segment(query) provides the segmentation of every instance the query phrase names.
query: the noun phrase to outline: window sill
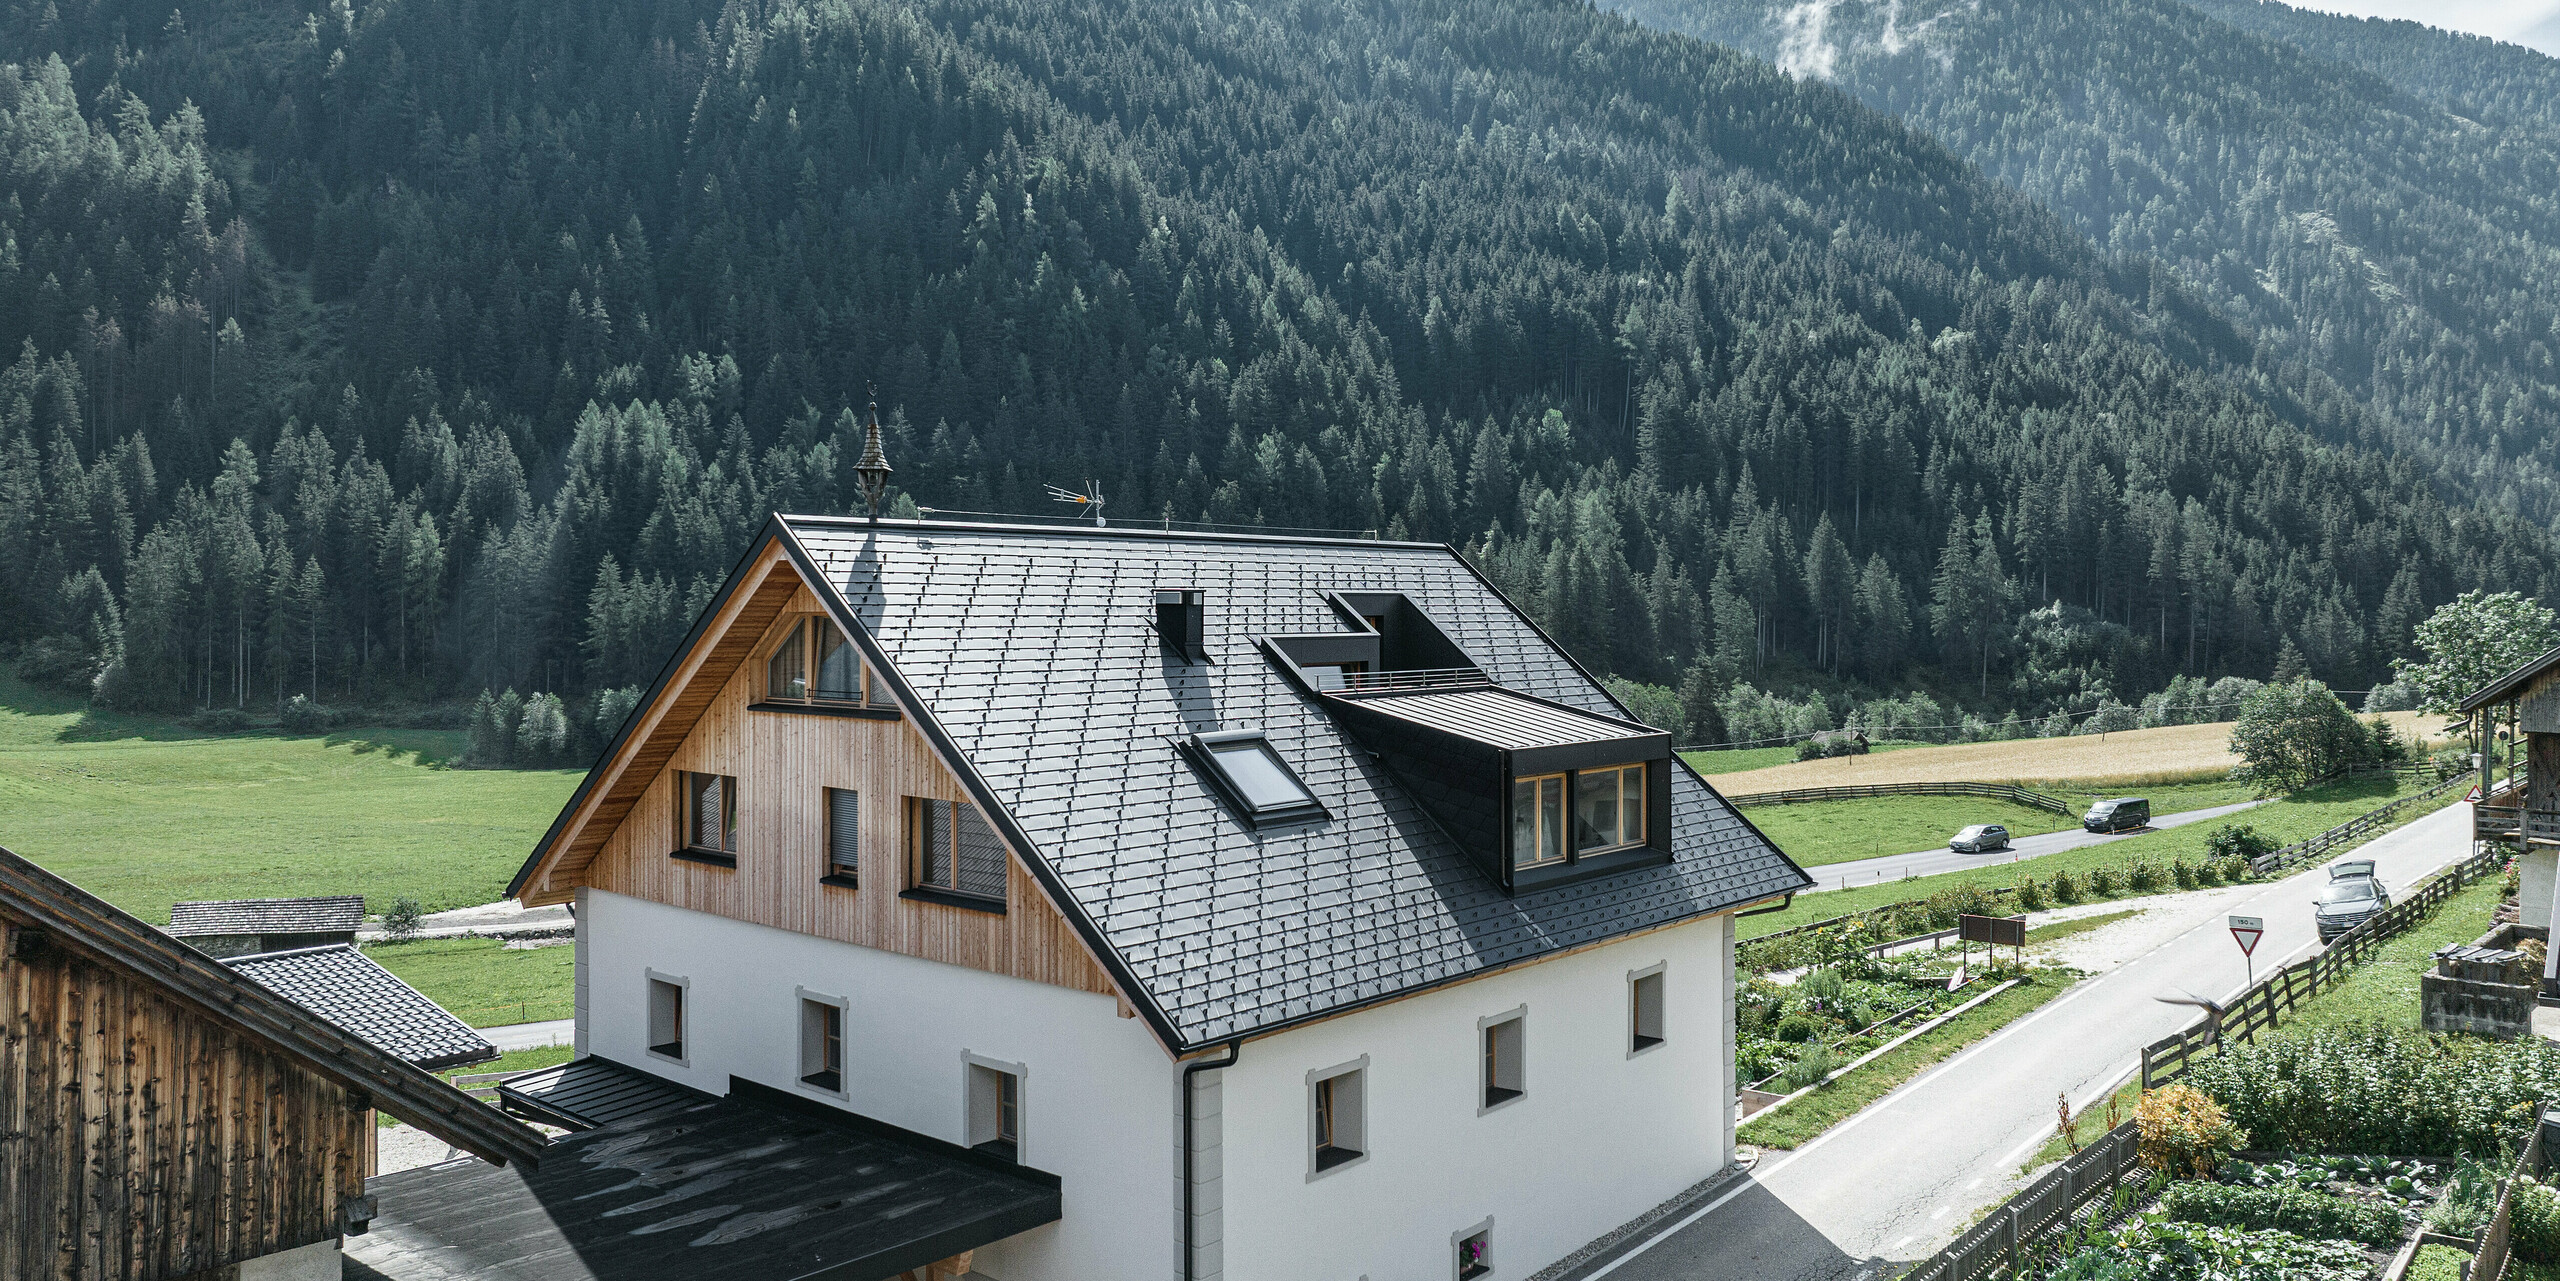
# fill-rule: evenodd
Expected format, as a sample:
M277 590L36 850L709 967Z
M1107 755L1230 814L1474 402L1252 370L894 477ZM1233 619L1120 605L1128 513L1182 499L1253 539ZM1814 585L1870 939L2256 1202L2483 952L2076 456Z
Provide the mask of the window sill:
M1307 1176L1309 1182L1364 1162L1367 1158L1367 1152L1327 1146L1315 1149L1312 1167Z
M1662 1046L1666 1042L1664 1037L1642 1037L1634 1037L1632 1047L1626 1056L1630 1059L1649 1052Z
M1517 1101L1526 1095L1524 1090L1489 1087L1484 1092L1483 1101L1478 1111L1479 1116L1499 1109Z
M1019 1163L1017 1142L1011 1140L998 1139L976 1144L971 1150L1011 1163Z
M818 878L821 885L850 889L859 889L856 875L841 873L831 873Z
M737 856L729 853L689 849L671 851L670 858L734 870L738 865Z
M912 887L901 892L899 898L1000 915L1007 913L1007 906L1004 901L957 893L928 887Z
M902 713L893 706L857 703L762 701L749 704L747 711L756 712L828 716L894 721L902 719Z
M689 1060L684 1056L682 1042L647 1047L647 1051L649 1055L663 1059L683 1067L690 1067Z
M799 1084L806 1088L833 1096L841 1097L844 1093L840 1072L823 1072L800 1077Z

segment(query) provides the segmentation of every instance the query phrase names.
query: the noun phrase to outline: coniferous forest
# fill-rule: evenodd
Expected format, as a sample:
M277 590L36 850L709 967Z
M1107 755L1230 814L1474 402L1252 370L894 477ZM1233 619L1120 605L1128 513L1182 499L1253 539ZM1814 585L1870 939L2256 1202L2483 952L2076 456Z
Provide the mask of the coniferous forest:
M23 673L138 709L441 705L502 688L567 696L578 732L651 676L768 511L848 511L866 387L876 387L903 511L1044 512L1043 484L1101 483L1114 520L1342 530L1458 543L1593 669L1662 689L1692 742L1724 734L1716 701L1740 685L1879 693L1925 687L1967 709L2035 716L2285 667L2355 690L2380 682L2427 610L2474 586L2559 599L2560 431L2555 431L2553 174L2530 63L2495 82L2401 57L2395 82L2345 62L2353 31L2294 46L2165 2L2077 0L2088 11L2157 10L2230 48L2185 74L2188 115L2139 138L2107 100L1933 96L1942 66L1842 60L1829 80L1564 0L1288 0L1209 7L1156 0L665 0L617 6L520 0L224 0L200 9L104 0L26 0L0 24L0 641ZM2294 150L2212 123L2217 110L2283 123ZM2345 120L2324 150L2301 139L2324 114Z

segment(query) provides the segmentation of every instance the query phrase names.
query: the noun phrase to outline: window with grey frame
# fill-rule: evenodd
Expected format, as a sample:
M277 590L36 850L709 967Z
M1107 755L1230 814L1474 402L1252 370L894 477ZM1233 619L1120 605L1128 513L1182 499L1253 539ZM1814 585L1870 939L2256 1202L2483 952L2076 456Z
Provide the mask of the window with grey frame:
M681 1060L685 1058L685 987L681 984L651 977L648 981L648 1050L655 1055Z
M1648 837L1646 794L1648 767L1644 762L1516 779L1513 785L1511 855L1514 869L1546 868L1587 857L1646 845Z
M1313 1133L1313 1167L1318 1173L1360 1158L1367 1150L1363 1093L1364 1069L1352 1068L1312 1082Z
M835 1003L803 997L801 1001L801 1029L800 1082L820 1090L835 1092L843 1090L843 1008Z
M970 1148L1010 1161L1020 1161L1021 1129L1021 1082L1019 1074L983 1064L973 1063L969 1066L968 1135Z
M684 851L734 857L737 852L736 780L731 776L683 771L678 774L680 845Z
M1522 1096L1525 1088L1523 1055L1524 1048L1525 1015L1515 1015L1485 1024L1480 1033L1482 1042L1481 1107L1491 1108Z
M764 700L768 702L884 707L892 705L886 690L862 660L858 649L829 616L810 614L794 621L772 648L767 658Z
M1664 1020L1664 978L1662 969L1658 968L1635 976L1629 982L1631 1054L1651 1048L1665 1041Z
M823 792L826 824L826 869L821 878L827 883L851 888L858 886L860 838L860 796L852 789L824 788Z
M908 805L912 880L914 887L1002 903L1007 895L1007 858L1002 842L972 803L910 797Z

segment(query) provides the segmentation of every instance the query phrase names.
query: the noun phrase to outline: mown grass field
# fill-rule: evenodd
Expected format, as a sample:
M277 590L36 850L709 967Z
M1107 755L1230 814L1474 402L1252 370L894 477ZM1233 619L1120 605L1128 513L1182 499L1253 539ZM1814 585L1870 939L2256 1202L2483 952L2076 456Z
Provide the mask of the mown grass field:
M1758 748L1683 752L1682 756L1703 775L1713 776L1754 771L1794 763L1798 749L1792 745ZM1931 746L1915 742L1881 742L1872 744L1870 755Z
M95 712L76 700L0 676L0 843L145 920L165 924L171 903L188 900L363 893L374 912L406 894L431 911L492 902L575 787L574 771L488 771L445 768L463 744L460 733L352 728L317 737L265 731L213 736L166 722Z
M1752 822L1796 862L1808 867L1942 846L1958 829L1973 823L2002 823L2016 836L2034 835L2076 825L2076 821L2044 810L2009 802L1967 797L1899 797L1752 807L1745 811Z
M2041 856L2023 864L1997 864L1906 881L1892 881L1845 890L1797 895L1789 910L1742 918L1738 935L1745 939L1840 915L1857 912L1967 884L1993 888L2013 884L2030 870L2041 878L2066 869L2076 874L2097 866L2121 867L2141 859L2166 864L2179 857L2201 862L2210 833L2224 824L2203 822ZM2401 793L2422 790L2424 785L2378 776L2347 779L2275 800L2234 817L2283 844L2302 839L2361 815ZM2403 823L2461 798L2459 788L2449 790L2429 805L2402 811ZM1764 810L1755 808L1749 812L1756 822Z
M570 1018L574 1015L574 948L565 944L511 949L498 940L466 938L367 945L365 953L382 966L472 1026L487 1027Z
M1741 794L1826 786L1919 781L2040 782L2084 781L2098 788L2194 780L2226 772L2239 761L2227 750L2231 724L2215 723L2070 737L1930 746L1796 763L1790 749L1758 749L1787 754L1775 763L1744 760L1758 752L1690 753L1687 758L1724 794ZM2383 714L2407 741L2415 741L2441 727L2443 716L2404 712Z

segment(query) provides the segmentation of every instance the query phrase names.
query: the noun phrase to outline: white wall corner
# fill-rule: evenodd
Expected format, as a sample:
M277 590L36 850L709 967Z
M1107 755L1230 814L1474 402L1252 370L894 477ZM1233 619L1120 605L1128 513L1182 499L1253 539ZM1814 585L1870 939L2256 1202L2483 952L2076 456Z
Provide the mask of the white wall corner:
M343 1266L338 1238L333 1238L243 1261L234 1268L222 1270L231 1274L225 1281L337 1281L342 1276Z
M1734 1163L1737 1134L1736 1102L1738 1098L1735 1057L1738 1041L1736 986L1738 982L1737 957L1737 918L1730 913L1720 918L1722 922L1718 953L1722 972L1718 977L1720 989L1720 1014L1717 1034L1721 1040L1718 1098L1721 1102L1722 1166L1729 1168Z
M573 922L573 1057L585 1057L589 1051L588 1042L590 963L590 933L588 903L588 887L581 885L574 889L572 906Z

